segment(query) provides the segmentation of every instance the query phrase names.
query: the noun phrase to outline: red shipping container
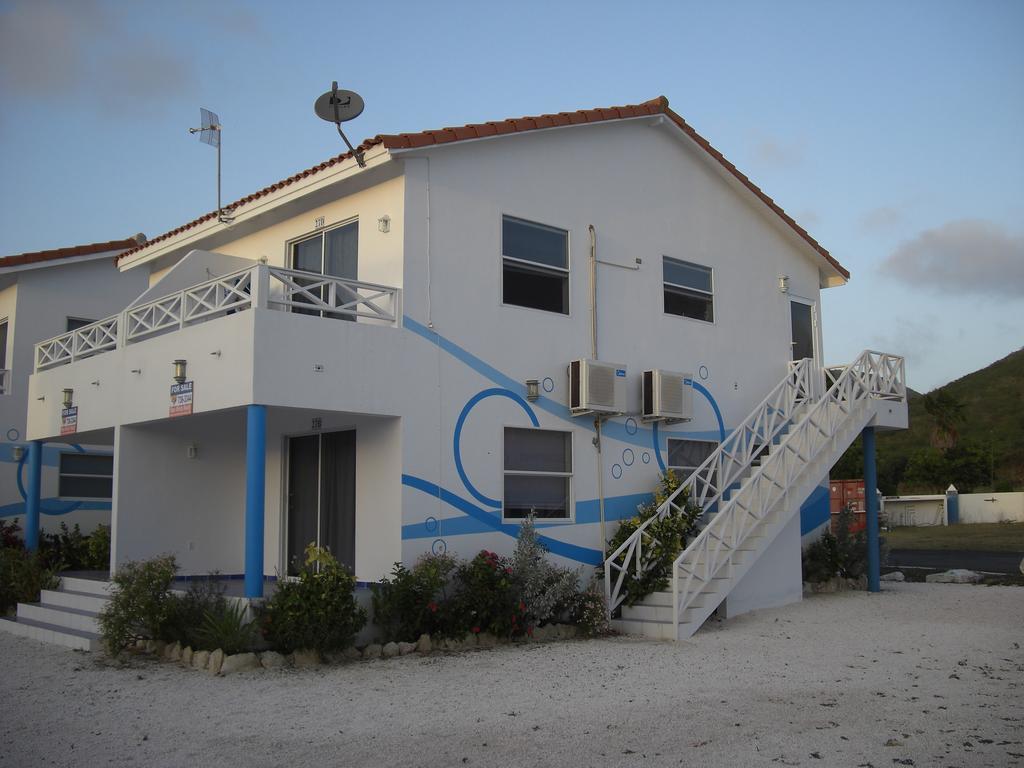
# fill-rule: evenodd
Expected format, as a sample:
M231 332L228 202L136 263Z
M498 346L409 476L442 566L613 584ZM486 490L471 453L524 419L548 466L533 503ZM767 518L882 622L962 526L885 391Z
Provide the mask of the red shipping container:
M854 513L854 519L850 527L850 533L856 533L866 529L866 518L865 491L863 479L852 479L850 480L830 480L830 510L832 517L831 528L834 533L836 526L836 518L843 508L849 506Z

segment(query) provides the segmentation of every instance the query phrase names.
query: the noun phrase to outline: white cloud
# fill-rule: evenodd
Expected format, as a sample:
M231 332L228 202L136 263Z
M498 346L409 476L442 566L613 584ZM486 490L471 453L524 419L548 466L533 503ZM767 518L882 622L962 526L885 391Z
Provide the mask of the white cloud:
M879 267L883 275L939 293L972 294L1018 299L1024 296L1024 236L1009 233L995 223L983 220L966 219L950 222L940 227L921 232L917 237L901 244Z
M753 149L753 158L757 163L768 166L788 168L796 166L803 162L805 151L804 142L799 140L785 141L766 136L762 136L756 140Z

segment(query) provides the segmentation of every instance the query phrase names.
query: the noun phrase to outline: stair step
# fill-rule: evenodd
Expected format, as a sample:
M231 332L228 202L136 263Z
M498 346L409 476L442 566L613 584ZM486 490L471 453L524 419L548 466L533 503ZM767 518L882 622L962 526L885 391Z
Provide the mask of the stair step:
M611 622L612 628L621 633L648 637L653 639L674 640L691 635L688 623L681 623L678 628L673 625L671 621L654 621L617 619Z
M57 606L98 613L103 609L109 600L109 598L90 593L67 590L42 590L40 596L40 603L49 606Z
M81 631L96 633L100 632L97 616L94 612L60 606L46 605L38 603L19 603L17 607L17 619L28 619L39 622Z
M62 576L60 580L60 590L94 595L102 597L109 597L112 590L112 584L110 581L69 576Z
M99 649L102 645L99 636L95 633L72 629L30 619L0 617L0 630L10 633L52 644L60 645L69 648L90 651Z
M659 621L672 622L672 607L668 605L649 605L637 604L633 606L622 606L621 620L632 621ZM688 622L692 620L701 607L692 605L680 613L680 622Z

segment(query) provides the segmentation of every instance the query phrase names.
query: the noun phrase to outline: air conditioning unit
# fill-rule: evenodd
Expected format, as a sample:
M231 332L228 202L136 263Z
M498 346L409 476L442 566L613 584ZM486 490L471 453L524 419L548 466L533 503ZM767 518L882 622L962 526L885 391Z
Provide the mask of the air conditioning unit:
M571 361L569 368L569 407L572 415L582 415L590 413L607 414L621 414L626 412L626 365L587 359Z
M644 371L642 377L642 405L641 412L643 421L690 421L693 417L693 405L692 388L684 383L684 379L692 379L692 374L672 372L658 369Z

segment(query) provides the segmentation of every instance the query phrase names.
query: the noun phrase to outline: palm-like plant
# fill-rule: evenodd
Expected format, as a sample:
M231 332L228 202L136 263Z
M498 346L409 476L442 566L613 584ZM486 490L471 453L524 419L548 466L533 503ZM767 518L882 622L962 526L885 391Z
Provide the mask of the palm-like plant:
M959 436L957 424L965 420L965 404L950 393L939 390L924 396L924 409L933 419L935 423L932 434L932 445L941 450L948 450L956 446Z

